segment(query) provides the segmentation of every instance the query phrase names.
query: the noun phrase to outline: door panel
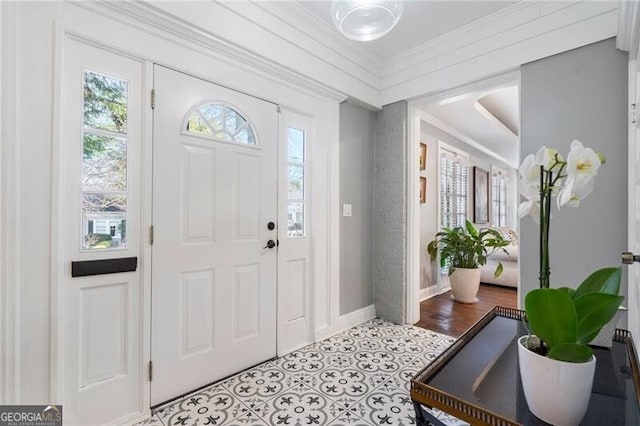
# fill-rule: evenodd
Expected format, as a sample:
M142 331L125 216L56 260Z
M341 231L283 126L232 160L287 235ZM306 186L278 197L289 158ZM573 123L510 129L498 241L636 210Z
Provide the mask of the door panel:
M264 248L267 240L277 240L277 230L268 230L267 223L277 219L277 111L275 105L156 65L154 76L157 102L154 112L154 154L153 213L154 233L152 279L152 360L154 364L154 376L151 386L152 406L275 356L276 352L276 272L277 248Z
M182 147L181 168L183 172L181 194L182 192L183 224L182 244L195 243L206 243L215 244L214 233L214 192L207 190L210 183L214 181L215 159L215 148L211 147L207 148L186 145Z
M314 287L311 281L311 240L313 227L311 182L314 146L312 119L284 109L280 118L280 150L283 154L279 156L279 192L280 196L279 233L280 243L278 255L278 277L281 290L279 294L279 323L281 327L278 337L279 341L279 352L283 353L313 341L312 329L314 325L311 301Z
M61 313L64 326L64 390L65 422L72 424L102 424L142 409L141 386L142 344L141 283L139 271L77 277L71 277L71 261L96 261L140 256L139 215L140 147L142 143L142 86L143 64L136 60L71 39L64 39L64 88L62 118L63 169L62 174L65 189L64 208L65 227L63 231L65 272L61 293L64 305Z
M121 282L95 287L80 288L80 345L82 357L80 365L80 388L85 388L115 377L128 374L127 357L128 352L127 335L127 319L129 286L127 282Z

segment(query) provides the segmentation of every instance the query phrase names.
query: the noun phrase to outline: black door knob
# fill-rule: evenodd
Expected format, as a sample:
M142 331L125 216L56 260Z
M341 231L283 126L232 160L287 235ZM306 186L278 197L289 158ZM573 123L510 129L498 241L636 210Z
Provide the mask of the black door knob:
M263 248L267 248L271 249L275 247L276 246L276 242L273 240L268 240L268 241L265 247Z
M274 230L275 228L275 223L273 222L269 222L267 225L268 230Z

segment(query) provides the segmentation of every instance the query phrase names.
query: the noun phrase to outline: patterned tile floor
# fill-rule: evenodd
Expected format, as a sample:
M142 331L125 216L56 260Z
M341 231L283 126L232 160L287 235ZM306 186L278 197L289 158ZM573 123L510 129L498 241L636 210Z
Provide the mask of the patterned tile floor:
M427 330L410 326L398 326L382 320L374 319L273 361L267 362L160 408L150 418L139 424L171 426L176 425L251 425L347 425L354 426L391 425L402 426L415 424L414 411L409 395L410 378L454 342L454 338ZM439 412L437 417L447 425L464 425L465 423Z

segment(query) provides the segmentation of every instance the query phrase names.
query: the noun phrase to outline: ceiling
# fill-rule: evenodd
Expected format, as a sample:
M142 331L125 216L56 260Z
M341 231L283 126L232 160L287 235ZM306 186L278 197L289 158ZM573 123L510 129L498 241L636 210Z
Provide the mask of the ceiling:
M415 101L414 106L433 118L432 122L457 137L471 143L514 167L518 165L519 127L519 91L516 79L502 81L498 78L498 82L492 81L455 89L449 94L444 94L421 101ZM519 2L515 1L466 1L406 0L404 13L397 26L387 35L378 40L367 42L344 41L359 49L365 50L384 61L396 55L433 41L467 25L485 18ZM319 22L329 30L339 34L331 19L331 0L317 1L297 0L299 5L318 18Z
M418 103L417 107L449 128L453 128L457 133L452 136L463 136L471 139L505 160L516 168L518 161L519 125L519 90L517 85L511 84L497 87L466 91L436 101Z
M390 33L380 39L367 42L348 41L351 43L367 50L384 60L401 52L423 44L463 26L518 2L516 1L454 1L410 0L405 2L405 8L398 24ZM334 28L331 16L331 0L315 1L298 0L300 5Z

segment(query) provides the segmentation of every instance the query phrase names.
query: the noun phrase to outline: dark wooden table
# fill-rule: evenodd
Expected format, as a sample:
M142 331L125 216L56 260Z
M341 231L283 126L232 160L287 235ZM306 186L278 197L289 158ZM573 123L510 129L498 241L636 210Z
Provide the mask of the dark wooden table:
M414 377L411 384L411 396L416 412L417 425L443 425L425 407L436 408L474 425L508 426L519 425L546 425L528 410L519 375L517 351L517 338L527 333L521 322L523 311L502 307L495 307L456 341L452 346ZM629 331L617 329L612 348L593 348L597 361L595 378L589 407L581 425L640 425L640 376L635 349Z

